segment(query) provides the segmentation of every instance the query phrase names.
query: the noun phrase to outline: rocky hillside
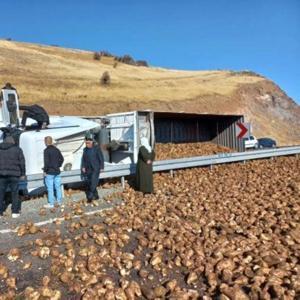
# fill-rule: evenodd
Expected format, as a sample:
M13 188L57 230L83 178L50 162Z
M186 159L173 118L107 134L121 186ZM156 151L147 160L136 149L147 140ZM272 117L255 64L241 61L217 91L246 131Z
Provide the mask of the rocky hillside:
M250 121L253 125L253 131L258 137L269 136L277 139L280 144L300 144L300 107L275 84L267 79L251 72L213 71L182 71L132 66L118 62L117 64L102 60L95 60L93 52L6 41L0 41L0 85L10 81L18 90L23 103L42 103L51 114L94 115L101 115L111 112L116 112L140 109L146 109L208 113L237 113L245 115L246 121ZM106 86L100 85L100 79L105 70L110 74L110 84Z

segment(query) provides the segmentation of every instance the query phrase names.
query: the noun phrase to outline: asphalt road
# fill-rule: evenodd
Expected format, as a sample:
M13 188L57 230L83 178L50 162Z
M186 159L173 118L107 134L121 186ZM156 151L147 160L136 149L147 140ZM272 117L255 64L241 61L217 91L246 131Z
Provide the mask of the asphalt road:
M32 246L36 239L49 240L55 240L54 231L59 230L63 238L67 238L70 234L68 230L72 222L78 222L82 217L87 216L88 221L92 216L94 221L101 221L101 211L111 209L117 205L121 205L122 201L120 198L120 189L115 187L104 189L98 189L100 200L95 201L91 204L86 204L84 194L85 193L81 192L70 195L64 199L62 206L54 209L43 209L43 205L47 203L46 197L26 201L22 203L22 212L20 217L16 219L11 218L10 206L8 207L4 217L0 219L0 264L3 263L9 268L9 275L17 278L18 283L17 285L19 290L23 290L30 285L40 284L41 278L48 273L49 262L31 255ZM34 224L38 228L38 232L34 234L26 234L19 238L17 229L30 223ZM18 248L21 253L21 257L17 262L12 262L8 259L7 255L11 248ZM5 280L0 277L0 294L6 290ZM23 272L24 265L30 261L33 267Z
M41 224L41 225L47 222L52 223L54 219L60 217L64 214L70 212L74 204L85 200L85 194L79 190L78 192L70 194L66 193L62 206L51 210L49 209L43 209L43 205L47 204L47 199L46 195L43 197L25 201L22 201L22 209L20 217L15 219L11 219L11 205L8 206L2 218L0 218L0 240L1 238L1 234L15 230L20 224L29 222ZM99 188L98 191L100 197L100 201L94 202L95 205L87 205L85 209L86 212L91 212L96 210L103 209L111 207L111 204L103 201L103 199L121 189L117 188L113 187L114 188Z

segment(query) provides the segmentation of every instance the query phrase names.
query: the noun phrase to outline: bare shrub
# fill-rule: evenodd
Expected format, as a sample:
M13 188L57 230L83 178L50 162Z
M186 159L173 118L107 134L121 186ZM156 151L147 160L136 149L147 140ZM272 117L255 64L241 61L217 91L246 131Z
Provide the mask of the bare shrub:
M100 54L100 56L112 57L115 55L113 55L109 52L105 50L103 50L99 52Z
M149 66L147 62L148 61L142 60L137 60L136 63L137 66L141 66L148 67Z
M249 70L243 70L241 71L231 71L231 75L235 76L238 75L236 76L242 75L249 76L260 77L264 78L265 77L253 71Z
M105 71L102 75L100 79L100 84L104 86L106 86L110 85L111 81L111 79L110 75L108 71Z
M114 55L109 52L105 50L100 50L102 51L94 52L94 60L101 60L101 57L113 57L116 62L114 63L113 67L116 68L118 64L117 63L117 62L121 62L125 64L136 66L142 66L147 67L149 66L146 60L139 60L135 61L135 59L131 56L127 54L126 54L122 56L118 56Z
M94 57L93 55L94 60L100 60L101 58L101 54L98 52L94 52Z
M125 56L119 58L121 62L126 63L124 64L135 65L135 60L129 55L128 54L124 55Z

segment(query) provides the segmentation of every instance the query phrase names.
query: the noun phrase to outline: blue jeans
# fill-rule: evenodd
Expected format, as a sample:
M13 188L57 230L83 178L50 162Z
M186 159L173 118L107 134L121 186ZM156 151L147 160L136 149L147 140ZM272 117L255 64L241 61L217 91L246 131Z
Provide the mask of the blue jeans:
M49 204L54 206L55 199L54 194L54 187L55 189L56 198L59 205L62 201L61 182L61 176L59 175L46 175L45 178L45 183L47 188L48 194L48 200Z

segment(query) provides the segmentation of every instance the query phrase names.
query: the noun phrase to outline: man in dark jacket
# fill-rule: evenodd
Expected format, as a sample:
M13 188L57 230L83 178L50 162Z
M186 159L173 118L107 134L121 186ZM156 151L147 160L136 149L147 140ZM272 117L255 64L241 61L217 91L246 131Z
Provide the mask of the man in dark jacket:
M38 105L34 104L35 105L27 106L21 105L20 104L19 109L24 111L23 114L21 124L24 128L26 126L26 122L27 118L30 118L35 120L36 122L37 120L38 127L39 129L44 128L46 128L49 123L49 116L45 109L42 107Z
M45 141L46 148L44 151L44 169L43 167L45 178L45 183L47 188L48 194L48 204L44 206L47 208L53 208L55 203L54 189L55 187L56 199L59 206L62 202L61 179L60 172L60 168L64 161L64 159L59 149L53 145L53 140L51 136L46 136Z
M0 217L2 216L5 208L4 204L5 192L9 186L12 198L12 217L15 218L19 217L21 209L21 202L19 198L18 190L19 178L25 178L25 161L22 149L15 145L14 139L9 136L0 145Z
M99 198L97 187L99 181L100 171L104 169L104 161L102 153L100 147L94 145L93 138L92 136L87 135L85 139L86 146L84 149L82 159L82 172L86 182L86 196L89 203L93 200L98 200Z

